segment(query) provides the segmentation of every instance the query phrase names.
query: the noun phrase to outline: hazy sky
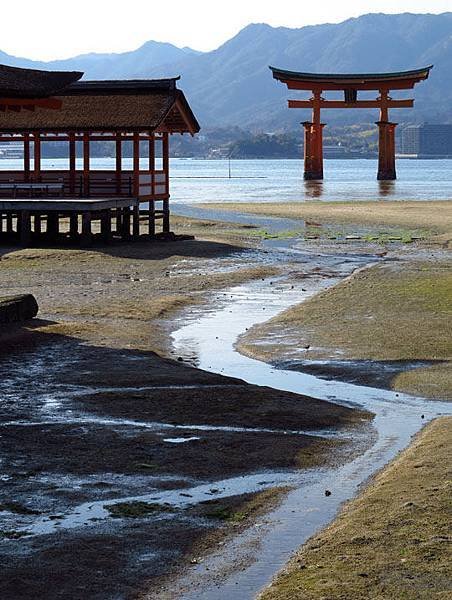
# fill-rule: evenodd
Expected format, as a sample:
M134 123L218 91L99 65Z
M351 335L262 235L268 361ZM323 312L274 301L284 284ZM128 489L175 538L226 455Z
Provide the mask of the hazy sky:
M24 0L18 1L2 0L1 12L2 28L0 39L0 50L19 56L38 59L64 58L86 52L120 52L135 49L147 40L167 41L179 46L189 46L201 50L212 50L234 35L243 27L251 22L265 22L275 26L301 27L305 25L340 21L370 12L396 13L400 12L437 13L452 10L452 0L215 0Z

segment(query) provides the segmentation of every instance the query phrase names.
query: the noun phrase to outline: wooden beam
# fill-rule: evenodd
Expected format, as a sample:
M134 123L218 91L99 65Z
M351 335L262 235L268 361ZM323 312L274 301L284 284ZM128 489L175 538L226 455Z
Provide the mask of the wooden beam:
M369 109L374 108L381 109L382 105L382 100L363 100L352 103L347 103L343 101L325 100L320 100L320 108L336 108L340 109L351 108L365 108ZM412 108L414 104L414 99L405 99L403 100L388 100L387 105L388 108ZM289 100L288 102L289 108L293 108L314 109L314 100Z
M355 80L342 83L337 83L322 81L317 84L312 81L292 81L286 80L281 82L286 84L288 88L293 90L320 91L332 91L336 90L341 91L347 89L366 90L370 91L374 90L378 91L383 86L389 90L412 89L418 81L410 80L402 80L380 81L376 80L371 82L360 82Z

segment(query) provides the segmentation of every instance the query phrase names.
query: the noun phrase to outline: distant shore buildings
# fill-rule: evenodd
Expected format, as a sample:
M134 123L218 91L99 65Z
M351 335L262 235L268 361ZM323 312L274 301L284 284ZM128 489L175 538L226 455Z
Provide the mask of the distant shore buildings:
M452 158L452 124L433 124L425 123L420 125L406 127L402 132L400 149L402 155L412 156L416 156L420 158L441 158L448 157Z

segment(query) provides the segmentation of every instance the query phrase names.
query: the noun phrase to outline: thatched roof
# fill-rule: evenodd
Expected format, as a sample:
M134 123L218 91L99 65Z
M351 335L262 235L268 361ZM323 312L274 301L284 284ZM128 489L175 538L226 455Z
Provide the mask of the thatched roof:
M9 133L37 131L45 132L98 131L168 131L174 133L197 133L200 127L182 91L177 89L176 82L178 78L172 79L144 80L84 81L71 81L57 94L51 97L61 102L61 108L51 109L38 103L29 110L22 110L19 98L12 106L4 106L0 113L0 132ZM0 81L0 99L2 94ZM30 71L18 69L16 71Z
M23 69L4 65L0 65L0 97L15 98L42 98L54 95L78 80L83 76L83 72L70 72L46 71L31 69Z

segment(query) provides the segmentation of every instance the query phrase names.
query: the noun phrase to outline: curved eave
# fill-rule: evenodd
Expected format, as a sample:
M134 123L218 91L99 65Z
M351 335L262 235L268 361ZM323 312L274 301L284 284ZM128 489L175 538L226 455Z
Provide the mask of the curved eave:
M319 84L323 83L339 85L344 85L354 83L358 84L375 83L389 83L393 81L407 80L418 81L427 79L430 71L433 67L433 65L426 66L428 67L408 71L385 73L374 73L360 74L340 73L332 74L310 73L298 72L279 69L271 66L269 67L273 74L274 78L285 83L292 81L297 82Z

